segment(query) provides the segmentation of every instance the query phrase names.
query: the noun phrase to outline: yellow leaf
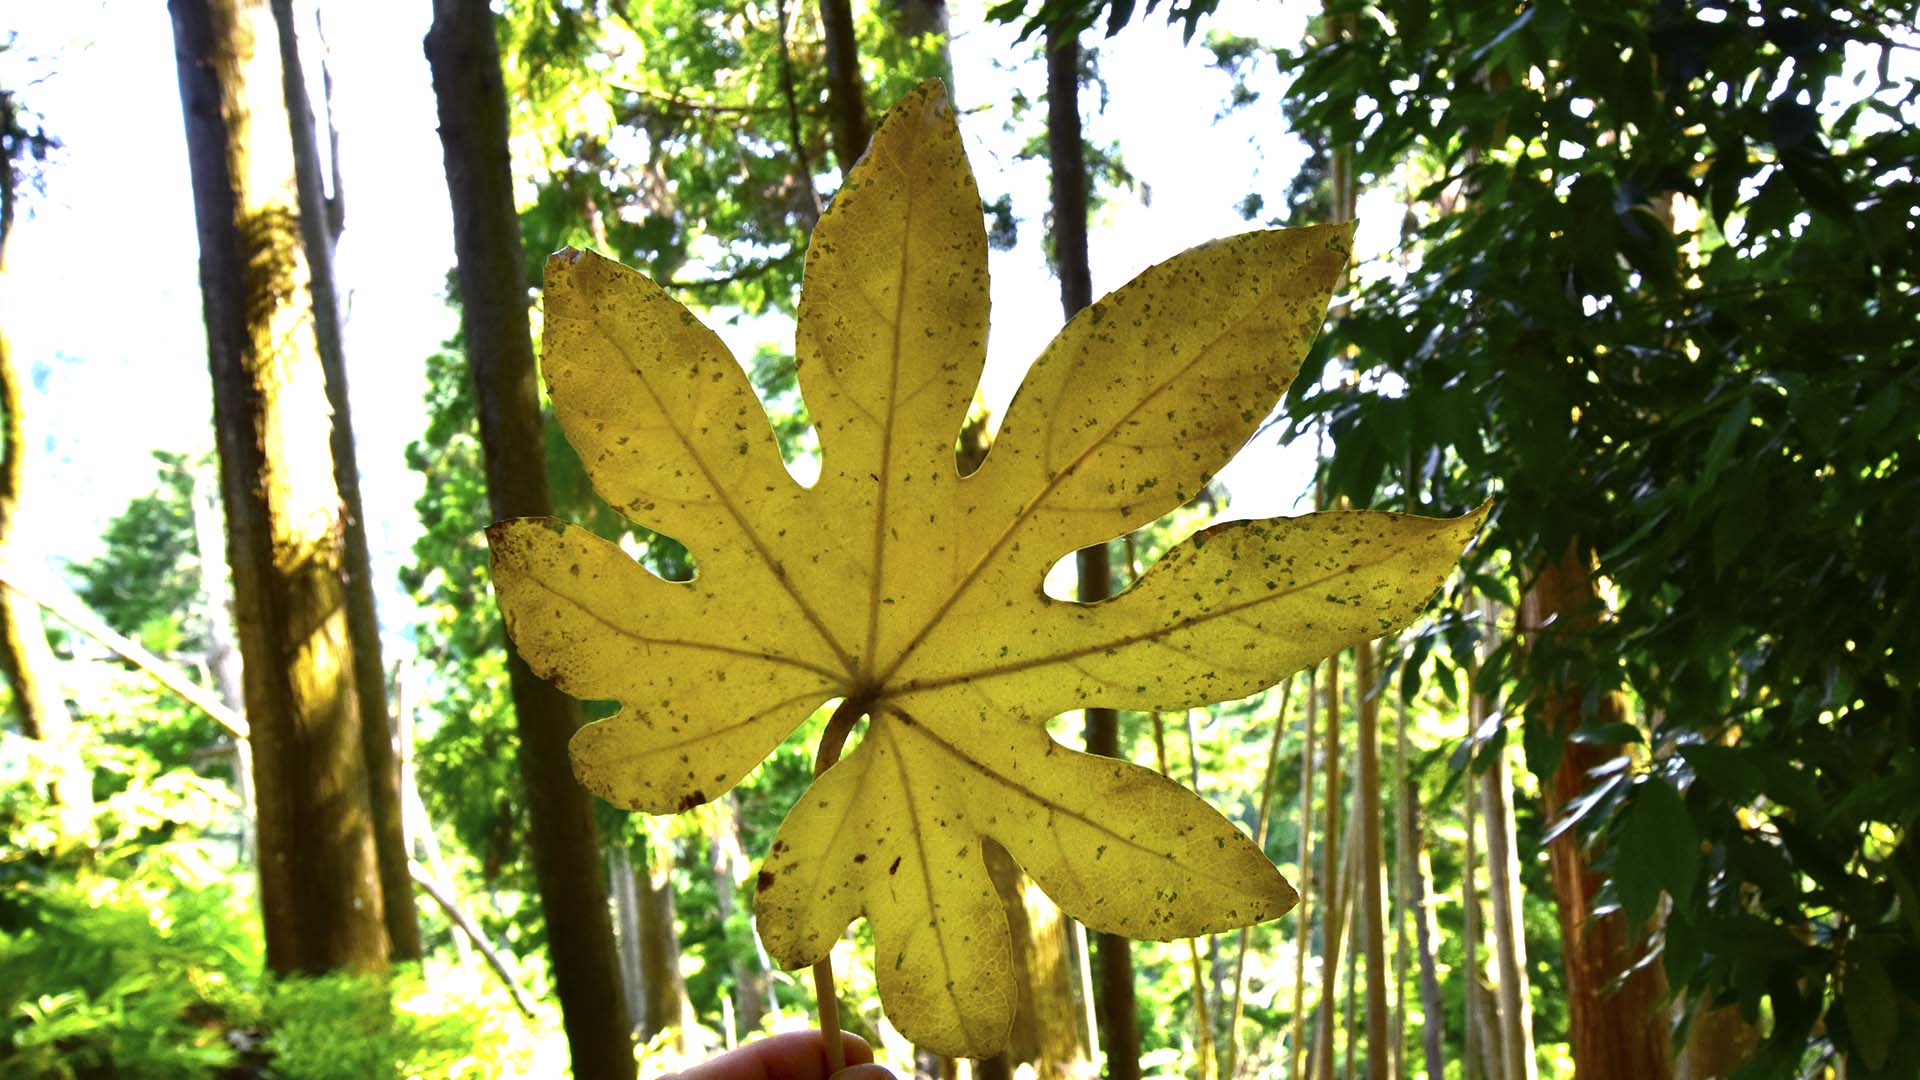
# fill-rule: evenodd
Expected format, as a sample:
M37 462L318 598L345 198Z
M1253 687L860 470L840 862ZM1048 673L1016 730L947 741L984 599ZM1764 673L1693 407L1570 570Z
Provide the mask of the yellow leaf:
M602 496L636 521L683 541L698 562L693 582L665 582L586 530L550 520L503 521L490 529L496 585L514 640L535 670L577 697L618 700L621 712L581 730L571 744L578 778L620 806L666 814L725 793L826 700L843 697L868 718L864 736L793 807L759 873L758 923L769 952L787 967L819 961L856 915L873 922L881 996L893 1021L914 1043L951 1055L985 1057L1004 1047L1014 1003L1007 925L980 851L984 838L999 842L1070 914L1099 930L1161 940L1240 927L1287 912L1296 895L1247 835L1186 789L1143 767L1068 750L1047 735L1047 719L1071 708L1175 709L1245 696L1336 650L1394 630L1418 613L1454 564L1484 512L1451 521L1359 511L1214 526L1175 549L1121 596L1089 605L1052 600L1041 591L1042 576L1064 554L1142 526L1191 498L1247 438L1296 374L1351 247L1348 225L1258 232L1202 245L1155 267L1074 318L1033 367L981 469L961 478L953 445L984 361L988 294L980 201L943 90L928 83L891 111L813 236L796 334L800 379L819 433L824 467L812 490L790 479L742 369L708 329L646 277L592 254L562 252L547 264L545 370L558 416Z

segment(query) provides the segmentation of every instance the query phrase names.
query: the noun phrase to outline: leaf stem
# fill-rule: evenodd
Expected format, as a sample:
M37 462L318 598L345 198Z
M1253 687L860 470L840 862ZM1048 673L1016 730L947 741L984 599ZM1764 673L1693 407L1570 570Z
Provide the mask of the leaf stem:
M812 967L816 995L818 1018L828 1064L828 1075L833 1075L846 1067L840 1031L839 1012L830 952ZM831 716L820 740L816 753L813 775L817 778L838 761L846 740L854 725L869 707L865 696L850 696L842 701Z

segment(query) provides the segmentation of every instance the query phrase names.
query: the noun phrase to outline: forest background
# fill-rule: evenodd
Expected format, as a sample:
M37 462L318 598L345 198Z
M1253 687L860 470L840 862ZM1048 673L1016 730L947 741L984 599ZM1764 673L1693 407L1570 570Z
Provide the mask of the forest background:
M925 76L950 78L996 242L985 430L1053 330L1081 265L1096 295L1193 242L1255 226L1361 218L1360 264L1287 409L1199 502L1111 550L1120 585L1216 511L1261 517L1336 502L1453 513L1498 495L1490 532L1428 620L1395 641L1235 706L1174 717L1121 716L1120 752L1188 781L1261 841L1307 896L1304 913L1239 936L1125 949L1133 1003L1116 1004L1109 959L1016 882L1036 1005L1010 1060L965 1066L917 1057L884 1024L861 948L845 950L844 1015L901 1069L1164 1074L1579 1075L1912 1075L1918 1068L1914 722L1915 374L1914 13L1897 5L1577 8L1559 4L1189 5L1135 13L1129 3L961 6L900 1L847 10L861 97L850 107L832 30L843 4L511 4L497 19L526 266L563 243L601 248L671 284L748 363L797 472L813 450L787 356L805 232L856 150L847 117L870 117ZM506 664L478 545L489 497L450 271L457 261L422 39L435 12L293 7L310 96L338 127L338 279L388 710L395 720L416 944L390 919L385 953L425 957L418 976L271 980L273 928L256 913L245 790L230 731L57 619L45 619L54 707L16 703L0 774L8 842L0 866L0 1067L30 1076L269 1067L282 1075L360 1075L375 1061L418 1075L555 1073L592 1052L551 953ZM5 320L12 384L4 568L16 587L59 604L65 592L237 714L215 465L173 35L152 4L11 11L0 71L11 174ZM752 861L806 778L798 740L714 811L665 822L598 810L593 878L612 894L606 951L648 1073L810 1014L805 983L768 970L750 930ZM552 501L671 577L684 558L597 505L562 443L550 437ZM1080 255L1060 199L1065 175L1093 199ZM1074 98L1073 165L1049 101Z

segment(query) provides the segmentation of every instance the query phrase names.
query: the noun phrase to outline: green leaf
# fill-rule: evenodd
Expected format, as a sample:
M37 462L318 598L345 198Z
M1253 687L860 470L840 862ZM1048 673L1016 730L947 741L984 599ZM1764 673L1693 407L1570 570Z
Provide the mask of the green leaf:
M1689 905L1700 863L1699 835L1680 796L1662 777L1649 776L1636 791L1618 835L1613 864L1614 883L1630 921L1639 926L1653 914L1660 892L1668 892L1679 907Z
M1897 1035L1899 1018L1898 999L1886 969L1883 954L1869 939L1860 939L1847 951L1841 989L1841 1001L1850 1038L1868 1066L1877 1070L1885 1065Z

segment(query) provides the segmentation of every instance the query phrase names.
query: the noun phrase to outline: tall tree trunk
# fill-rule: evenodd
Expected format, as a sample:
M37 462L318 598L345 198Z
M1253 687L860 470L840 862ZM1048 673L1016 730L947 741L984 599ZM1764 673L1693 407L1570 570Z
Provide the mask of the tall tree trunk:
M1496 969L1504 1080L1537 1080L1532 1033L1532 1013L1521 907L1524 895L1520 886L1510 768L1505 746L1494 754L1494 762L1480 778L1486 837L1486 856L1494 916L1493 940Z
M1255 844L1265 852L1272 815L1272 798L1277 780L1280 748L1286 725L1294 679L1290 678L1282 684L1279 709L1275 717L1261 782L1261 792L1256 814ZM1243 1015L1245 980L1245 960L1250 947L1251 927L1242 927L1239 933L1232 976L1232 999L1225 1028L1226 1040L1220 1073L1227 1080L1234 1080L1239 1068L1239 1027ZM1298 1013L1299 975L1295 974L1295 1012ZM1305 733L1303 748L1311 744L1312 733L1310 725ZM1304 880L1300 888L1300 904L1304 906L1306 894ZM1304 876L1306 857L1303 851L1298 863ZM1308 832L1304 829L1300 833L1302 845L1306 843ZM1309 790L1303 782L1303 791Z
M1079 109L1079 45L1074 33L1050 27L1047 32L1048 147L1055 250L1064 316L1069 319L1092 303L1087 232L1087 173ZM1095 1006L1108 1075L1116 1080L1138 1080L1140 1045L1130 942L1119 934L1094 934L1096 975ZM1078 595L1083 604L1111 596L1112 580L1107 544L1081 550L1077 557ZM1110 709L1085 709L1087 752L1119 758L1118 715Z
M751 873L739 836L739 819L735 794L731 793L715 804L722 812L715 814L710 845L714 883L718 910L723 925L731 919L736 909L736 894L743 877ZM759 1031L766 1018L768 988L766 970L759 965L757 955L737 958L732 963L734 1017L742 1035Z
M1325 690L1325 740L1322 755L1324 790L1323 862L1325 881L1323 904L1322 954L1323 958L1319 1018L1314 1051L1320 1080L1331 1080L1333 1073L1332 1049L1337 1003L1337 980L1344 923L1344 867L1340 861L1342 848L1340 828L1341 748L1341 706L1338 652L1327 659L1328 675Z
M1299 866L1299 919L1295 952L1294 981L1288 1047L1288 1080L1298 1080L1303 1076L1306 1059L1305 993L1306 959L1311 950L1311 930L1310 908L1313 897L1312 807L1313 803L1313 749L1319 700L1315 693L1316 666L1306 669L1306 705L1301 756L1301 780Z
M497 518L547 515L551 507L529 327L518 222L513 201L506 102L491 12L485 0L434 0L434 22L425 42L434 84L454 218L463 336L474 379L491 512ZM530 815L532 852L554 974L576 1077L632 1078L637 1069L628 1028L590 798L572 775L566 744L581 722L576 702L532 673L509 644L507 661L519 740L519 759Z
M786 0L778 0L776 8L776 39L779 62L779 83L787 117L794 161L800 192L800 213L809 231L817 225L822 209L814 178L814 170L803 127L788 34L789 22Z
M850 0L820 0L828 76L828 96L835 157L843 178L850 174L852 167L867 147L870 131Z
M45 742L57 765L50 792L60 814L62 832L76 837L83 833L92 808L91 779L73 746L71 716L57 678L57 661L48 643L38 604L10 590L0 587L0 668L12 690L13 705L24 736ZM4 326L0 326L0 562L22 567L35 561L24 553L15 531L29 489L24 453L31 442L25 423L25 389L7 340ZM13 224L16 193L12 161L0 160L0 283L6 279L5 247ZM0 92L0 130L13 126L13 99Z
M1481 908L1476 875L1478 858L1477 845L1479 792L1471 772L1473 765L1469 749L1468 774L1463 780L1462 789L1465 802L1463 867L1462 871L1464 1012L1462 1066L1462 1080L1474 1080L1475 1075L1486 1075L1489 1080L1498 1080L1494 1075L1478 1072L1483 1040L1478 1031L1478 1018L1481 1012L1480 965ZM1467 741L1470 748L1479 724L1478 698L1470 695L1468 705Z
M1082 1043L1075 1005L1075 983L1071 962L1071 934L1065 918L1000 846L989 841L984 850L989 871L1010 920L1017 999L1013 1029L1007 1050L995 1067L1029 1062L1043 1080L1083 1075L1091 1052Z
M1382 880L1385 871L1382 832L1378 740L1378 699L1372 688L1376 677L1375 645L1368 641L1356 647L1355 691L1358 720L1358 790L1361 817L1361 889L1360 906L1366 961L1366 1000L1367 1070L1369 1080L1387 1080L1392 1057L1390 1052Z
M1644 953L1643 935L1618 911L1596 918L1593 904L1600 882L1570 831L1549 844L1549 859L1563 942L1563 961L1567 985L1572 1058L1582 1080L1664 1080L1674 1074L1664 1012L1667 987L1661 964L1638 964ZM1540 568L1522 601L1519 627L1530 649L1544 639L1572 646L1595 625L1597 597L1585 549L1576 538L1554 561ZM1589 772L1625 751L1616 747L1568 739L1580 724L1585 687L1564 682L1544 691L1536 706L1538 720L1563 747L1556 769L1541 783L1544 814L1552 820L1584 792ZM1618 692L1599 695L1597 725L1626 722L1625 704Z
M347 629L353 645L354 677L391 959L398 961L419 960L422 952L412 880L407 863L401 792L385 678L348 392L340 312L333 268L334 232L323 183L313 111L308 98L290 0L270 0L278 33L286 111L290 122L300 228L309 267L313 325L332 419L331 438L334 478L342 504Z
M1420 826L1415 786L1410 781L1402 790L1408 807L1409 832L1415 839L1414 864L1412 868L1410 905L1415 919L1415 934L1419 965L1419 978L1423 1014L1422 1037L1429 1080L1443 1080L1446 1075L1443 1040L1445 1014L1435 955L1439 934L1433 911L1432 873Z
M644 1023L644 979L641 957L639 879L627 843L615 843L608 846L606 857L610 896L614 913L615 936L622 982L626 995L627 1022L634 1031L640 1030Z
M201 278L238 628L258 792L261 900L269 966L276 971L385 968L388 952L344 589L339 492L334 484L323 377L311 326L310 272L298 231L298 200L274 25L265 0L170 0L201 252Z
M675 844L663 828L650 830L648 857L637 878L640 984L636 991L642 995L640 1034L644 1042L670 1030L674 1032L673 1045L684 1049L692 1014L680 968L680 949L674 888L672 875L676 859Z

